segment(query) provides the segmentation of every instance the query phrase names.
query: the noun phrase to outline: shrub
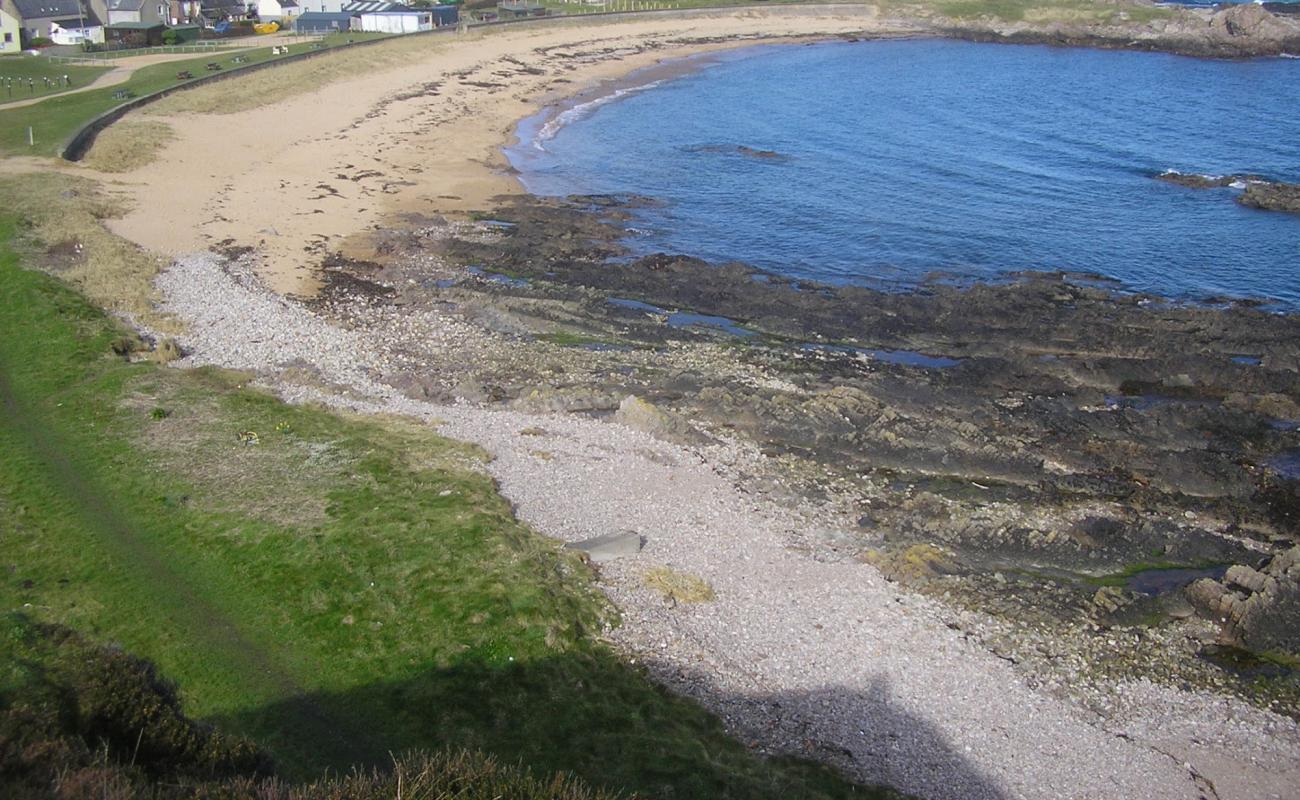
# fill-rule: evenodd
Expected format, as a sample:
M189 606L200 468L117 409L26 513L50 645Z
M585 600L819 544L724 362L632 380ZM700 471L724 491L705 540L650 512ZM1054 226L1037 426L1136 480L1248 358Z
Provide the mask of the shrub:
M177 32L171 28L163 32L162 37L162 43L169 46L177 44L179 38Z
M453 797L462 800L614 800L612 795L590 789L568 774L537 778L521 766L501 763L489 756L470 751L414 752L393 759L392 768L326 776L302 785L275 778L270 758L252 743L191 720L182 714L175 685L161 676L153 664L117 649L90 643L65 626L37 624L19 613L0 618L0 796L13 800L56 797L65 800L221 800L256 797L265 800L442 800Z
M52 46L54 44L53 40L47 37L41 37L31 37L28 41L28 47L38 49Z

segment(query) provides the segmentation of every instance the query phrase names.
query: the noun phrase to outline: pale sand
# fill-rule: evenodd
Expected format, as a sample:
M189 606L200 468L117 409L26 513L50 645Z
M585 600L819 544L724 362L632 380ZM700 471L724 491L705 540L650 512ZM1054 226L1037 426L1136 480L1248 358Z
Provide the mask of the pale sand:
M697 12L674 17L654 16L547 23L424 37L428 49L405 65L342 81L258 109L232 114L185 114L167 118L178 134L154 164L124 176L103 176L129 193L134 207L124 218L109 223L113 231L151 250L176 257L225 241L260 248L265 278L278 292L310 292L311 272L324 250L364 251L359 235L395 214L456 212L487 207L494 196L521 191L500 152L519 120L548 104L666 59L755 42L855 34L876 36L917 32L913 24L882 19L868 6ZM436 96L419 90L436 81Z

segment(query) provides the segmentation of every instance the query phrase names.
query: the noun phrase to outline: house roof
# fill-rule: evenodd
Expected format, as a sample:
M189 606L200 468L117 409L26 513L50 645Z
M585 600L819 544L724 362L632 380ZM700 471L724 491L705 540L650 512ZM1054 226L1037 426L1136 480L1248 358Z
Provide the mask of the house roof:
M107 0L107 8L111 11L137 11L141 9L145 0Z
M349 22L357 15L350 13L324 12L305 12L296 18L298 25L309 24L313 22L326 23L334 22L345 23Z
M76 18L83 13L89 16L88 9L82 9L77 0L14 0L14 5L23 19L48 18Z
M100 22L93 12L88 9L82 18L75 17L50 21L63 29L72 30L102 26Z
M351 0L343 4L343 10L354 14L367 13L376 13L392 11L401 11L406 9L398 3L388 2L385 0Z

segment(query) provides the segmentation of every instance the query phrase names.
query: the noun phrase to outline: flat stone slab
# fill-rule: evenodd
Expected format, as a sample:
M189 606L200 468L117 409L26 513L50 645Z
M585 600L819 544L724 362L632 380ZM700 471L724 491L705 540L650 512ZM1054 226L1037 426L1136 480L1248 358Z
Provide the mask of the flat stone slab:
M631 531L623 531L599 536L579 542L566 543L565 548L586 553L592 562L601 562L627 556L636 555L641 549L643 545L642 537L638 533Z

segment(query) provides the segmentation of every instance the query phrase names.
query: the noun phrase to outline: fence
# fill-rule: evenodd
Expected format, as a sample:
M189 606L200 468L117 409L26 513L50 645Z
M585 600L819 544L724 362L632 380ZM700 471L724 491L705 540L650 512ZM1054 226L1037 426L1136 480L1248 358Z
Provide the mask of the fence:
M154 47L99 51L75 55L49 55L50 63L71 64L98 64L116 59L142 55L165 54L190 54L207 53L232 48L231 43L214 41L213 42L178 45L164 45Z

